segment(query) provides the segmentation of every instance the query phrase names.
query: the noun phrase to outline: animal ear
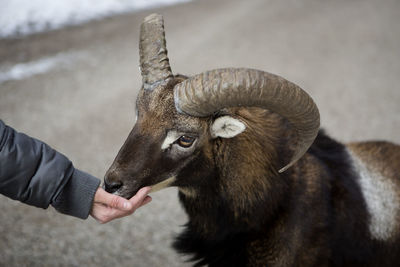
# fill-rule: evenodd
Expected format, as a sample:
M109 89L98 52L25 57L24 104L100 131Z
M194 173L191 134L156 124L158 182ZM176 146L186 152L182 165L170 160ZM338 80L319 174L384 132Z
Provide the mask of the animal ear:
M214 138L218 137L227 138L232 138L239 134L243 132L246 128L245 124L239 120L234 118L230 116L223 116L216 119L211 126L211 136Z

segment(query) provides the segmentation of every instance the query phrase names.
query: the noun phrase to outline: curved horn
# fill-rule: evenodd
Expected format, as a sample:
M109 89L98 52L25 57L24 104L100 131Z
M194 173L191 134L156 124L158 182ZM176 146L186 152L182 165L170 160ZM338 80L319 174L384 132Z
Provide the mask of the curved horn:
M159 83L173 76L169 63L166 46L163 17L158 14L151 14L144 19L141 25L139 49L140 57L140 65L144 89L151 89Z
M268 109L279 114L287 119L295 130L298 138L297 147L290 162L286 166L279 170L280 173L286 170L302 157L313 142L318 133L319 127L319 111L311 97L298 86L276 75L257 70L249 69L238 69L230 68L228 69L220 69L209 71L203 73L192 77L176 85L174 89L175 105L179 112L198 117L208 116L221 109L230 107L243 106L254 106Z

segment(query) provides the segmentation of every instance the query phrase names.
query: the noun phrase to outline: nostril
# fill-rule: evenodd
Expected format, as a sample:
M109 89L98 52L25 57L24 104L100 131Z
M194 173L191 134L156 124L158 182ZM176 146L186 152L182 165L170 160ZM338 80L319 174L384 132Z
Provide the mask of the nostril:
M113 193L115 192L122 187L123 183L119 181L115 182L114 181L112 182L107 182L105 179L104 183L105 187L105 191L107 191L109 193Z

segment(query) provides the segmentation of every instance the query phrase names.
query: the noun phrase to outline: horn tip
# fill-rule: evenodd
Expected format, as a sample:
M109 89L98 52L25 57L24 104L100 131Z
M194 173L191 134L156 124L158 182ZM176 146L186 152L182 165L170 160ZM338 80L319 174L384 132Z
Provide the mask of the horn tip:
M163 16L157 13L153 13L149 15L144 18L143 22L147 23L154 20L159 20L161 19L162 21L163 17Z
M293 165L293 163L289 163L289 164L282 168L278 170L278 173L283 173L284 172Z

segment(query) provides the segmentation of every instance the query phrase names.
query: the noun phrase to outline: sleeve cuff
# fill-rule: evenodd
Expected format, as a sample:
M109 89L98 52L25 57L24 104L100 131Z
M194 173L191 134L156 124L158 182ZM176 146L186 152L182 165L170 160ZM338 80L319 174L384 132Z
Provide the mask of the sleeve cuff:
M88 217L91 209L95 194L100 184L100 180L82 171L75 169L73 175L60 193L53 202L52 205L55 209L61 213L84 219Z

